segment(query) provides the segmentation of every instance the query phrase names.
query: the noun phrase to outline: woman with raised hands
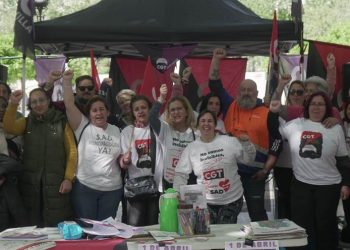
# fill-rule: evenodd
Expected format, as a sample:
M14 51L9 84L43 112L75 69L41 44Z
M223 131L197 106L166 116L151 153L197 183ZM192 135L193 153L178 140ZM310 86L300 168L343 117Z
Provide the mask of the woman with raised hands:
M87 103L87 117L78 109L74 102L74 97L72 89L73 70L66 70L63 74L64 98L64 102L69 123L73 129L78 145L78 165L76 175L76 180L73 185L72 198L75 211L77 217L101 220L111 217L115 217L123 193L123 189L119 165L117 160L121 152L119 128L106 122L109 114L108 107L104 98L97 96L93 96Z
M172 187L175 170L177 163L180 158L183 151L187 145L196 139L195 128L194 124L195 122L194 114L191 105L185 96L173 96L167 103L165 109L164 120L160 119L159 116L160 110L162 106L166 101L167 91L168 93L167 87L164 83L160 88L160 95L155 103L154 103L150 112L150 122L152 127L157 135L160 142L163 148L164 165L163 186L165 191L168 187ZM172 79L174 79L173 75Z
M198 184L204 184L206 188L206 198L210 215L211 224L228 224L237 222L237 217L243 205L243 189L238 172L237 162L240 161L247 163L254 160L256 152L254 145L249 140L248 136L242 134L239 139L225 135L221 135L216 132L215 128L217 124L216 116L212 111L205 110L198 115L197 126L200 132L200 137L196 140L188 145L183 152L175 170L174 187L178 192L181 185L186 185L190 173L194 171Z
M42 88L36 88L30 92L29 97L28 107L30 111L28 117L16 118L16 114L17 108L23 96L22 90L14 91L10 97L10 102L5 113L3 123L6 132L16 135L23 135L24 144L23 155L23 173L19 179L19 187L22 195L25 208L28 213L29 225L36 225L40 227L47 226L55 226L62 221L72 219L73 215L70 200L70 195L76 167L77 153L73 134L64 114L50 107L50 100Z
M135 226L141 226L158 224L159 202L159 196L162 189L162 176L163 170L162 153L162 149L157 140L153 129L149 122L149 112L152 105L146 96L140 95L136 95L131 98L130 104L132 120L132 124L124 128L121 134L122 157L120 157L120 166L126 170L126 176L124 190L125 196L127 200L127 224ZM136 187L142 182L143 184L147 183L147 189L146 187L139 193Z

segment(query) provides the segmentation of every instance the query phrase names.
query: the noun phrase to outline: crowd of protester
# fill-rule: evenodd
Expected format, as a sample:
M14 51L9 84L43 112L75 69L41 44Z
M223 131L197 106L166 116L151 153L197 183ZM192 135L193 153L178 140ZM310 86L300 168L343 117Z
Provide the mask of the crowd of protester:
M273 173L277 188L277 218L289 218L307 230L309 245L297 249L336 249L338 243L337 206L342 199L347 226L342 230L341 239L350 241L350 162L349 158L350 152L350 105L346 103L342 120L338 110L331 105L334 88L334 81L331 70L326 80L316 76L300 81L290 82L291 76L282 75L270 103L263 102L258 96L257 84L247 78L239 84L237 96L233 97L225 90L220 78L220 61L227 56L225 49L218 48L214 50L209 72L209 83L210 93L204 97L197 113L183 94L182 84L187 84L192 68L186 68L182 75L171 73L172 89L163 84L160 88L158 99L152 104L147 97L126 89L119 92L116 97L120 113L111 115L105 96L97 95L92 76L85 75L75 78L75 95L72 83L75 73L71 70L50 72L47 83L31 91L28 100L29 115L25 118L17 110L23 94L20 90L12 91L6 83L0 83L0 230L10 227L30 225L45 226L56 226L59 222L76 218L86 218L98 220L115 217L120 203L122 203L122 221L133 226L158 224L159 197L168 187L179 191L181 185L198 183L205 185L210 219L212 224L236 223L245 199L251 221L268 220L265 205L265 183L269 175ZM151 195L130 197L126 195L125 184L130 180L151 176L156 186L156 192ZM60 78L63 83L63 101L51 101L51 96L54 84ZM286 105L281 105L281 96L287 90ZM334 67L334 58L328 57L328 63ZM114 84L108 78L107 88Z

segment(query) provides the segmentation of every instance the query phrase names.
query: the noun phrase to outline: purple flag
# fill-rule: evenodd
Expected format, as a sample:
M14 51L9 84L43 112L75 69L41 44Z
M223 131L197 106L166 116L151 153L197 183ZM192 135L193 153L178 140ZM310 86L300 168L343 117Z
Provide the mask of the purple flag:
M47 58L37 58L35 61L36 79L38 82L40 86L47 82L49 74L50 71L59 70L63 72L66 59L66 57L62 56L63 57Z

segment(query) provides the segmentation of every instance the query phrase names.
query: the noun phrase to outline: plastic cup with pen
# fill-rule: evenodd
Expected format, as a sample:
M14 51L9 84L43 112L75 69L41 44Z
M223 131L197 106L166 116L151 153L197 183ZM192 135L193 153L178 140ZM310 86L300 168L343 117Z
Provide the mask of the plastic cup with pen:
M195 234L209 234L210 232L210 214L208 209L206 208L198 208L198 206L195 210L195 229L194 227Z
M178 231L179 235L183 235L188 236L194 235L194 227L196 218L195 213L195 212L192 205L190 204L182 204L180 203L178 207Z

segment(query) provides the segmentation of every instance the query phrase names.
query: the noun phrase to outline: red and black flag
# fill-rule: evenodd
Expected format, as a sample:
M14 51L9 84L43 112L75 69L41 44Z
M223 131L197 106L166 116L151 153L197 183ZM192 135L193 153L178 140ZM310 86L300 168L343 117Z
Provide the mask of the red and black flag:
M151 61L150 57L149 57L144 71L143 80L139 90L137 93L140 94L147 96L151 102L155 101L159 95L159 89L162 84L166 84L168 88L168 98L170 97L172 88L172 80L170 79L170 75L174 70L175 65L168 67L165 71L161 71L155 69Z
M331 72L327 61L327 57L334 56L335 64L335 88L333 96L336 100L336 104L340 107L342 106L342 101L349 100L349 92L350 84L349 80L345 81L344 77L345 69L349 67L348 62L350 62L350 46L346 46L335 44L321 42L315 41L309 41L309 46L307 68L307 77L315 75L326 79L328 78L328 82L333 79L330 76ZM327 67L328 69L328 77L327 75Z
M24 56L30 57L31 59L35 59L34 42L33 43L34 31L33 19L34 11L34 0L18 0L17 11L15 19L14 30L14 42L13 47L22 52Z
M220 65L220 78L226 91L232 96L235 97L237 93L237 89L240 83L245 77L247 59L235 58L222 59ZM197 83L198 87L197 92L199 96L204 96L210 92L208 85L208 76L211 60L211 58L186 58L185 61L192 69L192 74Z

